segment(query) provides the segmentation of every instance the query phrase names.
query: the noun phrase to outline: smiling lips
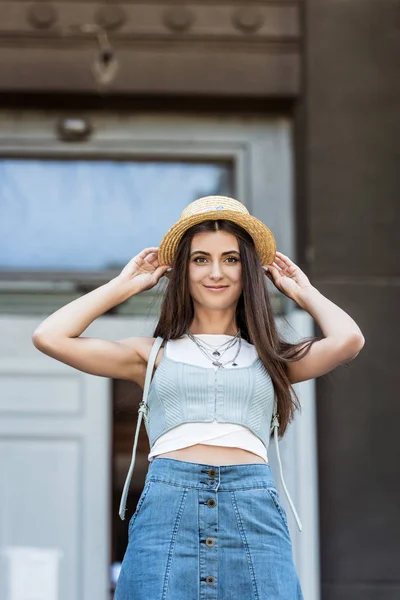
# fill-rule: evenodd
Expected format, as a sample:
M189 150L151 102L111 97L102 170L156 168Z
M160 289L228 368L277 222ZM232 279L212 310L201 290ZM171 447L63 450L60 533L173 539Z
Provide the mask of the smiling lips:
M221 291L227 288L229 286L204 286L211 291L216 292Z

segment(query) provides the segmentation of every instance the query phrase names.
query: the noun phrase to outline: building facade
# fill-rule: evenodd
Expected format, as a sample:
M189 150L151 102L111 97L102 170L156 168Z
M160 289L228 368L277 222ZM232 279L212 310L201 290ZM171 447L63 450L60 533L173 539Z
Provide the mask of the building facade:
M102 598L110 579L103 565L120 560L126 537L126 523L118 522L115 511L131 449L140 389L121 381L111 382L75 372L38 355L28 335L39 321L58 307L107 280L142 247L158 242L188 202L204 193L234 194L275 232L279 248L295 260L318 289L357 320L367 343L356 360L301 388L304 413L283 445L289 462L300 440L307 451L291 471L290 482L304 514L313 506L318 514L308 519L308 536L294 537L296 557L309 600L395 599L399 594L398 558L399 502L397 435L398 398L397 351L399 180L399 5L394 1L284 0L178 2L156 1L97 2L1 0L0 5L0 208L1 212L0 317L1 423L2 470L13 494L2 493L1 549L13 545L0 573L28 560L18 554L28 524L37 518L25 490L35 489L36 505L48 507L47 476L54 482L49 523L64 536L64 554L31 555L61 585L61 599ZM144 294L112 310L84 333L117 339L150 333L157 311L158 294ZM277 314L285 316L302 334L310 331L310 321L280 295L274 298ZM142 430L132 494L138 496L147 466L147 441ZM309 460L316 490L307 489L303 478ZM82 571L82 559L95 547L104 549ZM52 546L35 532L31 546ZM63 559L73 577L63 581ZM82 527L73 529L63 513Z

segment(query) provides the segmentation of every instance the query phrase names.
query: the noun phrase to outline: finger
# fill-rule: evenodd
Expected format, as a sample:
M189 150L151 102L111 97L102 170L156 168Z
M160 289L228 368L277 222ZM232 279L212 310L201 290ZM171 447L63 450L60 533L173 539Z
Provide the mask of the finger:
M280 265L284 267L288 266L285 261L284 261L280 258L277 256L275 258L275 262Z
M159 252L158 251L158 247L150 247L143 249L138 255L139 257L144 258L149 254L155 251Z
M274 284L275 284L275 281L278 281L280 277L280 273L278 273L277 269L274 267L270 265L268 265L268 269L269 269L265 274L269 280L270 281Z
M158 260L158 254L157 249L156 249L149 248L145 249L136 256L136 258L139 263L142 261L149 263L153 265L154 261Z
M276 265L275 267L273 263L271 263L266 266L268 266L268 270L271 274L275 269L276 271Z
M293 272L296 268L296 265L292 262L288 260L285 261L281 259L278 257L276 257L276 261L280 264L282 269L287 272L289 273Z
M289 257L288 257L280 252L276 251L277 258L279 258L285 262L290 265L294 264Z
M279 256L278 253L275 258L275 260L279 262L281 264L290 265L290 260L286 257L282 255Z
M279 279L281 277L281 273L276 267L272 265L268 265L268 267L269 271L266 273L271 282L275 282L275 279Z
M159 263L157 255L155 253L151 253L145 257L144 261L149 264L155 269L159 267Z
M158 267L155 272L156 276L159 276L160 278L164 275L166 274L167 268L169 268L168 265L162 265Z
M272 263L275 268L279 271L283 270L282 269L275 261Z

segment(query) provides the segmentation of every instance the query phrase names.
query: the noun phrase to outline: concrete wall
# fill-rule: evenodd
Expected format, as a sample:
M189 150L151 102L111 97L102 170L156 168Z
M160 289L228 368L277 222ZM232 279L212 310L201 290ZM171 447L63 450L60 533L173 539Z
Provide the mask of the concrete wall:
M348 369L343 367L317 380L322 586L322 600L393 600L400 597L399 549L400 515L400 460L398 431L400 419L398 352L400 291L399 267L400 115L400 3L392 0L370 0L346 2L335 0L308 0L306 5L305 105L305 175L302 196L307 208L307 234L309 267L314 285L356 319L366 338L365 348Z

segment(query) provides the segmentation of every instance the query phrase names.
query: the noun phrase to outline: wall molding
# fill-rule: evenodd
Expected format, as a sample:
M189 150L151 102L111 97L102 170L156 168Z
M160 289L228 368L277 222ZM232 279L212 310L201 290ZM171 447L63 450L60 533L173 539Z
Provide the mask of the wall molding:
M301 1L247 2L221 1L217 2L126 2L110 5L97 1L58 0L44 3L21 0L0 0L0 92L89 92L108 91L119 94L200 94L296 97L300 88L301 28ZM98 26L107 28L108 43L112 46L118 67L112 77L99 82L93 67L101 52Z

